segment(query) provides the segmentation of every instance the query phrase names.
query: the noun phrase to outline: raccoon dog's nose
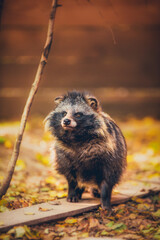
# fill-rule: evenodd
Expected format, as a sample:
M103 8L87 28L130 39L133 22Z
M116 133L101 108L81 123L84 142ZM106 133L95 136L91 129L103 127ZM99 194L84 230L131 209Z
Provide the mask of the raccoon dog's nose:
M65 118L63 122L64 124L66 126L70 125L71 121L71 120L66 118L66 120Z

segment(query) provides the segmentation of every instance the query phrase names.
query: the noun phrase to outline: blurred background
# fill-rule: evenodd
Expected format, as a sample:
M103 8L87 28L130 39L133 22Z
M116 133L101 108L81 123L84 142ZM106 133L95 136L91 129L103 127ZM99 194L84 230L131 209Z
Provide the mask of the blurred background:
M45 117L54 106L54 98L65 91L75 89L88 90L97 96L100 100L105 111L115 118L125 119L132 116L140 118L147 116L151 116L156 118L160 118L160 29L160 0L155 0L58 0L59 6L57 10L54 33L54 39L47 64L45 68L40 86L32 107L31 115L40 115ZM41 54L46 38L49 15L51 7L51 0L27 0L23 1L19 0L0 0L0 7L1 16L0 43L0 116L1 120L8 119L19 119L22 113L24 105L35 76Z

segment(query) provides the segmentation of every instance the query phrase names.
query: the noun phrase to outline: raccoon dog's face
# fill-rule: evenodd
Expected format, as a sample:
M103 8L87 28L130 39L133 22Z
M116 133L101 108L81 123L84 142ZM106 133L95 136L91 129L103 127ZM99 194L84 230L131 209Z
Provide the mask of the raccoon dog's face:
M50 113L46 119L47 125L49 129L52 133L55 136L59 139L65 142L74 141L79 141L84 140L90 137L94 134L95 130L100 127L100 122L98 119L98 113L100 109L97 99L86 94L77 92L69 92L68 94L58 97L55 100L57 106L54 111Z

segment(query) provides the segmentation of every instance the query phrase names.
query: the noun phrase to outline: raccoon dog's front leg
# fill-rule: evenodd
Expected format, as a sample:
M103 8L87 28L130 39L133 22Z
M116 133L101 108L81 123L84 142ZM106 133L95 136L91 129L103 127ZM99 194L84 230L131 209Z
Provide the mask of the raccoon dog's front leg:
M110 213L111 211L111 200L112 186L109 186L105 180L103 180L100 186L100 192L101 200L102 208L109 211Z
M84 187L80 188L79 189L78 184L76 178L72 178L74 177L66 179L68 180L68 192L67 201L70 202L78 202L79 198L80 200L85 189Z
M68 180L68 192L67 201L70 202L78 202L78 192L77 194L78 184L76 178L71 177L71 178L66 179Z

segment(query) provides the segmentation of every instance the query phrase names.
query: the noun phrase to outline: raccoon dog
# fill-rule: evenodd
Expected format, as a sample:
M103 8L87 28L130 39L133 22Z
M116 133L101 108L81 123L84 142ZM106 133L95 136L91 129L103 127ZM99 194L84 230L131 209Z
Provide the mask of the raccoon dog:
M79 187L78 183L87 183L92 186L92 184L98 187L92 190L94 196L100 196L103 209L111 210L111 202L110 204L112 189L118 182L126 165L126 153L127 153L125 140L119 128L111 117L103 112L97 99L90 94L73 91L66 94L55 99L56 107L46 118L46 123L47 127L51 132L55 140L54 149L56 153L56 168L59 173L65 176L68 182L68 194L67 201L72 202L76 202L80 199L84 189Z

